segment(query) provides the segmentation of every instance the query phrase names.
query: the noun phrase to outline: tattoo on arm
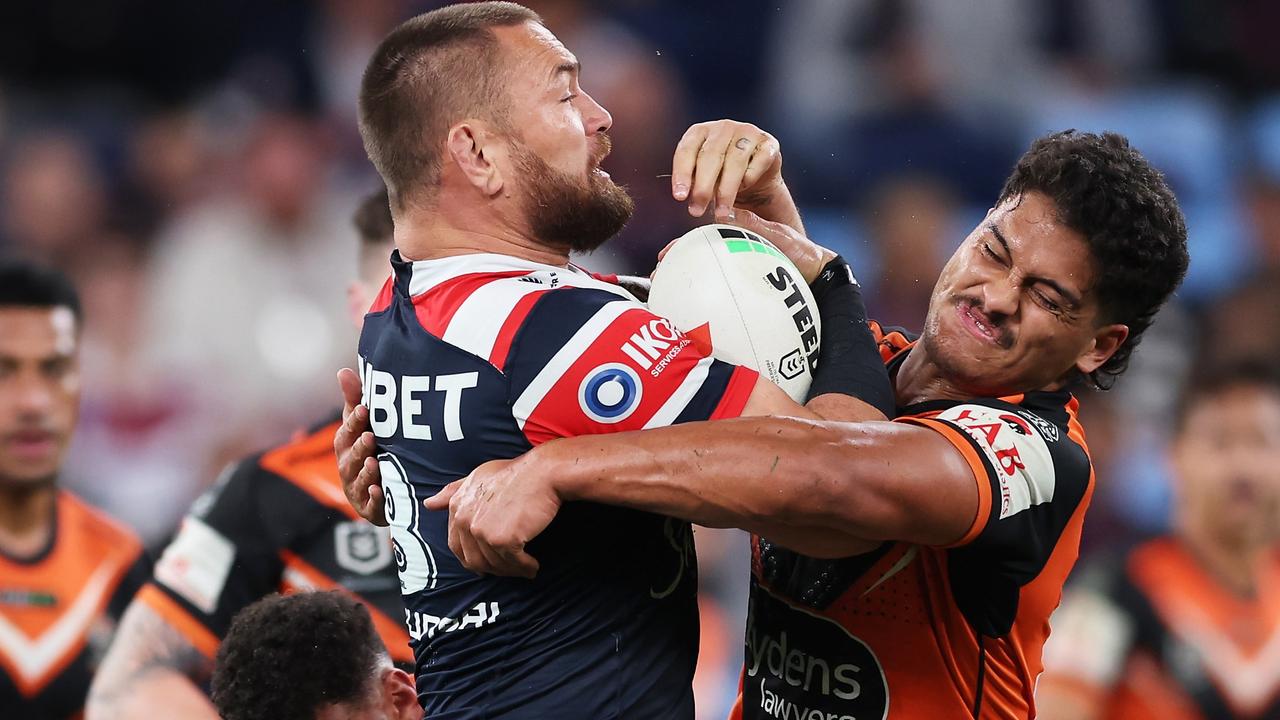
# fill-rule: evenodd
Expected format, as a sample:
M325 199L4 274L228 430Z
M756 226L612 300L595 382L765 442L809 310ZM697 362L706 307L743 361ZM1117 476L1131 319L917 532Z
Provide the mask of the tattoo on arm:
M186 677L194 684L204 683L212 675L213 661L198 649L179 631L148 606L135 600L126 611L116 632L114 640L93 681L88 702L90 720L112 720L121 717L139 683L158 673L172 673Z

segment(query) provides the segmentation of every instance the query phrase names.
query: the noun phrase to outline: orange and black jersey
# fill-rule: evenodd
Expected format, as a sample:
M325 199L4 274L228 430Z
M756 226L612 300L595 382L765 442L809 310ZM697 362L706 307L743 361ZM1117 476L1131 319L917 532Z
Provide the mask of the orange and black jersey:
M212 489L196 501L177 534L157 564L154 579L141 590L139 598L187 637L191 644L212 658L235 613L267 594L345 588L364 602L394 661L405 667L412 667L395 560L387 532L360 519L346 501L337 472L332 443L337 422L327 424L294 441L242 461L227 472Z
M753 546L753 572L742 696L733 718L902 719L1028 717L1034 715L1033 694L1050 615L1058 603L1064 581L1076 559L1082 520L1092 492L1093 478L1082 430L1076 419L1077 402L1068 392L1034 392L1011 397L929 402L898 409L895 420L928 428L949 440L969 462L980 499L978 511L965 535L949 547L930 547L891 541L864 555L829 562L805 558L756 537ZM872 323L891 377L895 376L912 342L902 331L886 332Z
M1079 695L1103 708L1101 718L1120 720L1280 720L1280 552L1270 555L1253 597L1242 597L1226 589L1176 538L1166 537L1145 542L1117 561L1103 561L1086 569L1068 590L1054 620L1055 634L1045 649L1045 672L1039 687Z
M81 716L94 670L105 651L122 612L151 571L140 540L129 530L66 491L59 491L56 503L55 524L49 545L36 558L18 559L0 554L0 717L27 720L59 720Z

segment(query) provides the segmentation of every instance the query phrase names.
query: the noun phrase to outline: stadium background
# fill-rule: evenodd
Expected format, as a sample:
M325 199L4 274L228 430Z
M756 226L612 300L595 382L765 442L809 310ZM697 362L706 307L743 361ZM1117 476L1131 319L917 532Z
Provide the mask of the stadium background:
M1100 486L1085 530L1085 555L1113 551L1166 525L1170 498L1163 452L1172 401L1196 359L1258 353L1280 365L1280 54L1271 32L1280 25L1280 5L1262 0L986 0L622 1L529 0L584 65L583 85L613 113L615 152L605 167L638 198L637 214L623 236L583 262L594 270L648 273L656 251L694 222L669 197L669 157L689 122L726 117L756 122L780 137L788 177L815 240L846 253L866 284L871 314L891 324L917 324L940 264L991 202L1014 159L1038 133L1068 127L1125 132L1169 177L1187 213L1193 259L1189 278L1146 340L1117 391L1082 398ZM64 484L134 526L153 549L161 546L192 498L234 457L279 441L334 407L333 371L353 357L354 333L344 321L344 285L356 272L351 208L376 182L355 130L355 98L363 66L376 43L398 20L437 4L396 0L273 1L122 0L110 3L21 0L0 6L0 252L45 259L72 273L86 301L84 408ZM746 573L745 540L738 533L699 531L706 629L700 715L719 718L735 684Z

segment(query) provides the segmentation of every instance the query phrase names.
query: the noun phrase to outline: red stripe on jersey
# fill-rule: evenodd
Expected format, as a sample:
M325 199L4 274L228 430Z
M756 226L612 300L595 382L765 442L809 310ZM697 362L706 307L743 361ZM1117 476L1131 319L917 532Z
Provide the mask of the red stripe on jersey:
M757 382L759 373L749 368L738 366L734 370L726 387L725 392L709 419L719 419L740 417Z
M394 291L394 275L387 278L371 305L368 311L369 314L378 313L387 309L391 303Z
M436 337L442 337L452 318L459 308L476 290L492 281L531 274L528 269L502 272L471 273L452 278L413 298L416 313L420 323L425 330Z
M587 272L590 276L596 279L610 284L617 285L619 284L618 274L604 274L592 272Z
M657 357L649 367L642 367L622 348L632 341L632 336L649 328L651 323L664 323L663 333L670 324L639 306L622 313L590 343L556 381L530 413L523 429L528 440L535 446L556 437L565 437L642 429L677 391L686 377L704 357L687 337L670 330L674 337L661 351L661 368ZM599 420L587 414L583 385L590 374L603 369L605 365L623 365L639 380L640 396L634 408L620 420L609 422Z
M506 360L509 354L511 345L515 335L522 325L536 302L546 293L553 290L548 289L534 292L524 296L519 300L510 313L499 331L489 358L489 362L500 371L504 370Z

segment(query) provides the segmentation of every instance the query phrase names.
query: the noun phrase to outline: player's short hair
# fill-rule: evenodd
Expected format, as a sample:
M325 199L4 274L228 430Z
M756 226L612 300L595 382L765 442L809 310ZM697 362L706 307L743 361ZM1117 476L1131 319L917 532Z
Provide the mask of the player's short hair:
M212 700L223 720L314 720L318 709L331 704L362 703L374 694L379 670L386 662L387 652L364 605L338 590L267 596L238 612L218 650L211 685Z
M82 315L81 301L75 287L65 275L56 269L18 258L0 258L0 308L24 307L45 308L65 307L71 310L79 325Z
M1001 192L1000 202L1031 192L1041 192L1054 201L1060 222L1083 235L1091 250L1097 276L1095 287L1104 322L1128 325L1129 336L1108 361L1085 378L1095 388L1108 389L1127 368L1131 355L1158 311L1182 281L1189 263L1185 221L1176 198L1162 175L1120 134L1109 132L1097 134L1066 130L1039 138L1019 160Z
M1185 429L1187 419L1193 410L1203 402L1237 389L1270 394L1280 401L1280 375L1272 364L1261 358L1251 358L1245 357L1199 366L1191 374L1177 402L1174 421L1175 434Z
M492 28L542 21L534 11L509 1L451 5L413 17L393 29L375 51L365 70L358 100L359 127L368 156L381 175L397 208L404 207L409 196L430 197L439 179L446 130L454 123L471 115L505 125L506 105L501 52Z

